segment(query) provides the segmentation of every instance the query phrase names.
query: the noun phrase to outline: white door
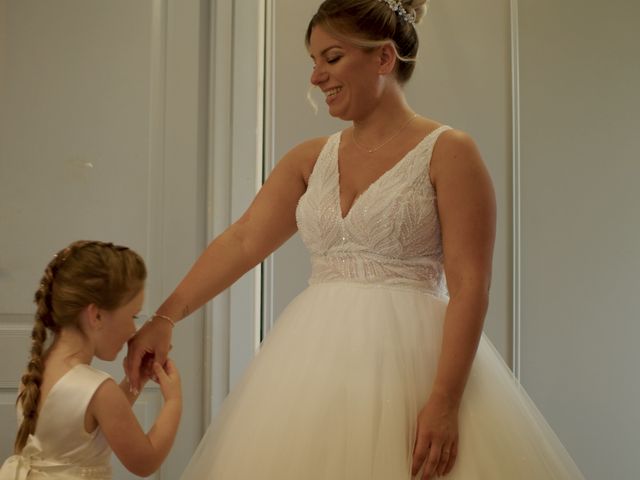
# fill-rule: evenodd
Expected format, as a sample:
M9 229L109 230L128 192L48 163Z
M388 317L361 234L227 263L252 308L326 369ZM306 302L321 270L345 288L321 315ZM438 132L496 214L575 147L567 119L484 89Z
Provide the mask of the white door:
M27 361L34 308L32 298L44 267L55 251L76 239L101 239L129 245L143 255L148 265L149 277L144 313L152 313L173 287L205 245L205 134L202 111L202 68L210 44L204 24L208 21L208 3L199 1L59 0L55 2L30 0L0 0L0 459L10 456L16 429L14 407L18 381ZM202 435L203 418L202 369L204 365L201 312L180 327L175 334L173 355L181 371L185 389L183 418L174 449L155 478L177 479ZM154 385L147 387L134 408L145 429L150 427L161 404L160 390ZM96 365L121 378L121 357L111 364ZM133 478L114 460L116 478Z

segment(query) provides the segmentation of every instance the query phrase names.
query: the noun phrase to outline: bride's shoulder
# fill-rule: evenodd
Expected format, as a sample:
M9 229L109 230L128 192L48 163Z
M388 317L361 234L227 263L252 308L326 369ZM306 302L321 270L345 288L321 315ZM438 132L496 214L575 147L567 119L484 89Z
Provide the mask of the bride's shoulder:
M488 169L474 140L468 133L454 129L450 129L441 133L434 147L430 164L430 178L432 183L438 191L438 195L441 200L445 192L452 192L456 198L467 198L474 193L479 195L488 204L492 202L493 191L492 183ZM477 199L468 204L478 204Z
M330 137L326 136L317 137L303 141L291 149L289 152L290 153L301 159L311 160L315 160L317 158Z
M432 170L449 169L458 166L462 166L479 162L482 163L481 155L475 142L469 134L461 130L450 128L441 132L437 139L432 155L431 166Z
M329 138L328 136L323 136L310 139L302 142L290 149L281 159L278 163L301 172L306 179L310 173L312 171L316 161Z

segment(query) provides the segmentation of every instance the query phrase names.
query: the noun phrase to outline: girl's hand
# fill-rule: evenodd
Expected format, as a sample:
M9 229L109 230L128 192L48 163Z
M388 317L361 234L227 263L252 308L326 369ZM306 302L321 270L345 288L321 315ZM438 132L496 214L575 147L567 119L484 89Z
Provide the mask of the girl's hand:
M125 375L124 379L120 383L120 387L123 392L131 405L133 405L141 392L141 390L137 390L132 387L129 378ZM143 388L150 378L150 374L148 373L153 373L153 362L149 363L148 358L143 361L143 366L141 369L141 374L139 380L141 389ZM123 368L126 373L126 356L123 360Z
M126 374L130 381L132 389L140 392L142 384L141 380L145 376L151 375L152 372L148 371L143 372L142 369L150 363L149 356L154 361L162 365L165 363L170 347L172 332L172 325L168 322L162 319L153 319L150 321L146 322L128 342L128 352L125 361L125 368Z
M419 414L417 422L417 433L413 456L412 475L416 475L424 465L422 480L427 480L448 474L453 467L457 456L458 442L458 405L445 398L433 393Z
M155 374L158 380L165 403L171 400L176 400L181 402L182 395L181 388L181 381L179 373L174 363L171 359L167 359L164 367L156 361L153 366Z

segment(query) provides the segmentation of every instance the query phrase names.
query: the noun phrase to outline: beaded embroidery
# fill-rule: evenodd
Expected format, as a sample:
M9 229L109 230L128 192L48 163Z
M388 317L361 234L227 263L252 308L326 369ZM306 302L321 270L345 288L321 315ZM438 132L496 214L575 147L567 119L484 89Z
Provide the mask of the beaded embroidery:
M354 202L344 218L340 206L338 155L341 133L331 136L319 156L309 179L307 191L300 199L296 213L298 228L303 241L311 254L312 273L309 282L345 281L413 287L442 295L446 293L440 225L437 210L435 191L429 179L429 160L439 134L450 127L443 126L428 135L396 164L368 187Z

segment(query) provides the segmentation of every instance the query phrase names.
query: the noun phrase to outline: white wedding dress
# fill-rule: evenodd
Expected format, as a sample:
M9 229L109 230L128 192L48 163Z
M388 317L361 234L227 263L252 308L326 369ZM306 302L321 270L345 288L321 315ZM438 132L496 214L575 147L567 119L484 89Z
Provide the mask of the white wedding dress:
M435 192L429 180L429 162L436 139L447 127L442 127L426 136L412 151L368 188L355 202L348 214L342 219L339 196L338 150L341 133L331 136L321 152L296 211L300 235L311 253L312 273L309 286L285 309L260 351L210 427L181 478L185 480L244 480L255 478L270 480L409 480L418 413L430 394L441 346L443 322L448 301L443 270L443 254ZM446 478L453 480L571 480L583 478L571 458L486 337L482 337L459 411L459 454L455 467Z

